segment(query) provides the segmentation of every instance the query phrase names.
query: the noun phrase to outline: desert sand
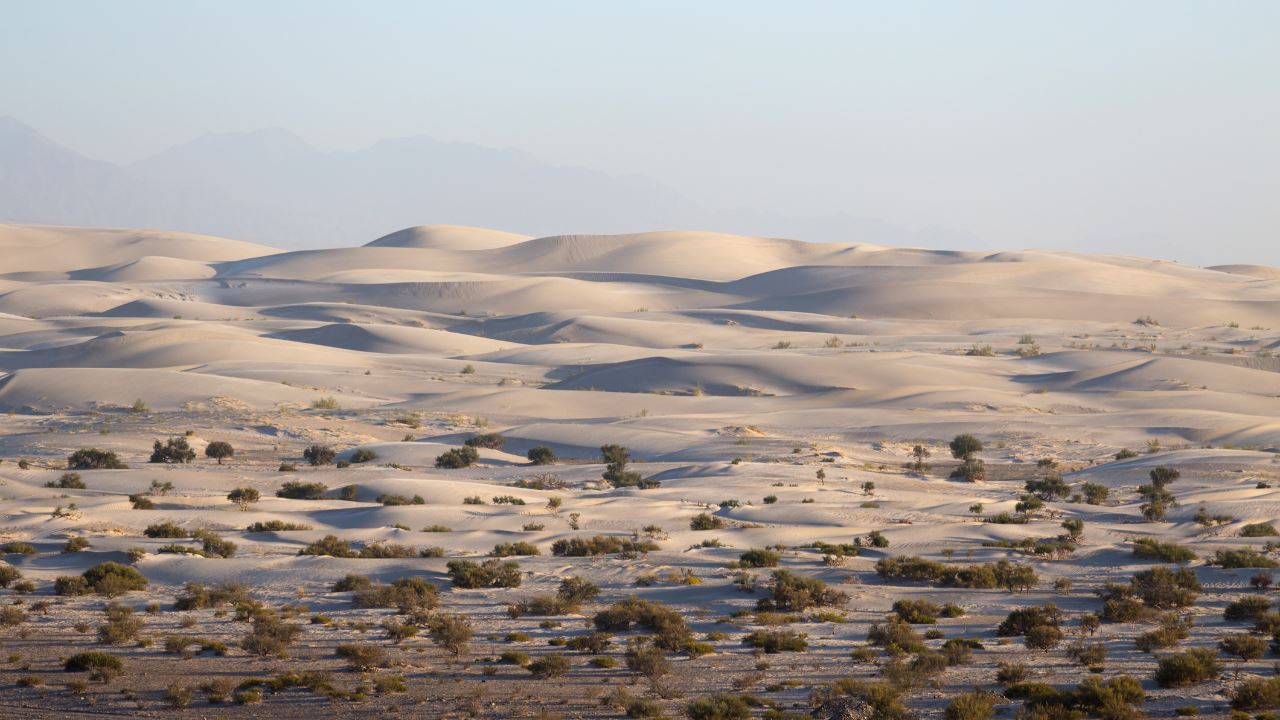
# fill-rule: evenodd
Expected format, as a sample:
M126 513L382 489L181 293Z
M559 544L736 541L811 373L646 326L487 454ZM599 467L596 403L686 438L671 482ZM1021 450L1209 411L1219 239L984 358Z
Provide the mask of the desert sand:
M206 717L620 717L639 698L673 718L712 693L751 694L753 717L808 717L820 688L842 678L899 683L904 705L922 716L940 715L954 697L977 688L997 691L1000 663L1026 663L1029 680L1069 690L1089 678L1130 675L1142 684L1146 714L1169 717L1178 707L1225 715L1241 681L1272 675L1270 653L1180 688L1153 680L1160 657L1253 630L1252 622L1223 619L1226 605L1250 594L1257 569L1210 565L1216 551L1249 548L1275 559L1268 537L1241 537L1242 527L1280 520L1280 268L1241 265L1201 268L1153 259L1043 251L953 252L685 232L536 238L458 225L414 227L347 249L288 252L234 240L173 232L0 225L0 251L0 542L31 545L2 559L35 587L0 591L25 617L0 631L0 715L28 718L98 712ZM1160 626L1155 616L1081 632L1079 617L1104 611L1097 591L1167 562L1134 556L1134 537L1174 542L1193 551L1199 598L1174 610L1195 621L1174 645L1144 653L1134 639ZM652 683L626 668L627 631L600 653L566 650L561 641L588 634L596 613L632 596L671 605L706 649L670 652L671 671ZM332 584L353 572L384 582L415 575L439 586L440 612L461 613L475 629L466 653L456 658L423 633L394 644L381 627L397 610L359 608ZM964 614L915 627L935 652L949 639L974 639L971 658L904 686L867 633L901 599L957 604ZM283 657L254 655L239 644L251 628L229 606L176 611L174 601L187 583L244 583L249 595L304 628ZM1035 587L1017 593L882 576L878 561L907 555L952 564L1012 562L1035 569ZM825 583L848 598L787 616L752 614L769 591L773 567L753 568L754 590L735 565L746 550L776 547L778 567ZM451 560L483 561L498 543L531 542L541 554L518 557L520 587L455 588L446 569ZM260 704L210 703L200 687L218 679L233 685L299 670L327 670L333 691L268 690ZM150 584L115 598L54 594L54 581L109 561L132 564ZM1011 610L1053 602L1065 612L1062 642L1041 651L995 629ZM570 575L598 584L601 594L569 613L511 618L507 606L556 589ZM364 546L440 547L438 556L378 558L298 554L326 534ZM598 535L653 540L657 550L583 557L553 555L554 542ZM235 542L232 558L171 551L199 541L144 536L144 529L166 521ZM120 656L124 673L104 684L62 670L67 656L95 649ZM1164 519L1146 519L1137 489L1157 467L1179 471ZM127 643L101 644L96 631L109 601L134 607L143 627ZM603 479L602 445L629 447L633 470L658 487L614 487ZM983 479L957 478L949 441L965 433L982 440ZM87 447L115 453L128 469L78 469L81 487L63 486L70 453ZM505 439L467 468L436 468L437 456L489 432ZM761 653L742 642L749 632L779 630L806 634L806 652ZM498 656L517 650L537 659L564 652L570 671L545 680ZM383 647L384 669L354 673L334 649L350 643ZM1064 519L1085 523L1067 550L1050 555L1002 545L1062 535ZM150 463L154 441L181 437L196 455L190 463ZM1022 510L1028 480L1059 475L1070 490ZM173 635L222 641L227 654L165 652ZM276 497L292 481L326 485L318 500ZM1069 649L1073 643L1105 647L1105 662L1076 662ZM308 465L304 448L331 446L339 464ZM404 677L405 691L355 691L385 676ZM211 442L231 443L235 454L220 464L204 455ZM242 511L226 495L243 486L262 496ZM526 458L532 448L550 448L558 462L535 467ZM278 520L307 529L248 532L250 524ZM1098 504L1080 497L1086 482L1110 491ZM1012 718L1024 700L1000 696L1000 712ZM909 469L916 445L928 451L927 468ZM814 546L862 543L846 557ZM700 513L714 517L715 530L690 529ZM194 694L185 710L169 707L185 687ZM387 496L420 497L421 504L383 504ZM69 538L85 538L88 547L64 553ZM140 493L154 508L133 508Z

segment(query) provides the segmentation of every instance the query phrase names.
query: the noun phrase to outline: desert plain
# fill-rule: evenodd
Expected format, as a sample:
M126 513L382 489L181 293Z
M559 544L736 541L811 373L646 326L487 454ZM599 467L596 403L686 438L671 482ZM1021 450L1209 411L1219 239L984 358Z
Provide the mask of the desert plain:
M1272 639L1280 629L1270 571L1280 559L1280 338L1280 268L1240 265L1202 268L1153 259L1047 251L955 252L682 232L536 238L461 226L417 226L350 248L288 252L235 240L165 231L0 225L0 544L0 717L143 717L818 718L975 717L982 707L1004 718L1253 716L1280 708Z

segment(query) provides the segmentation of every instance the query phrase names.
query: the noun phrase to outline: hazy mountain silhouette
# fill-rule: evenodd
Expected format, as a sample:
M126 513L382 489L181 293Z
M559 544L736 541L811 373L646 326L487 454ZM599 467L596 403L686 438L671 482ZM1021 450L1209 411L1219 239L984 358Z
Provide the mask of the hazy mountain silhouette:
M820 217L785 217L765 211L711 211L661 183L638 175L618 175L548 163L519 150L491 148L419 137L385 140L357 151L324 152L283 129L206 135L125 167L91 159L60 145L12 118L0 118L0 221L31 223L164 228L213 234L289 248L357 245L406 226L434 223L486 226L532 235L628 232L672 227L818 239L930 245L941 239L972 245L972 238L904 232L891 226L836 214Z

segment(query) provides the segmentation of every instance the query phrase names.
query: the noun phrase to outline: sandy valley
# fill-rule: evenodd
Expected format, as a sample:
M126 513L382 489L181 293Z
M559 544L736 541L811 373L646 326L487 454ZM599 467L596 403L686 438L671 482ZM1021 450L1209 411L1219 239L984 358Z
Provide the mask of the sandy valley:
M173 232L0 225L0 580L0 716L24 718L98 713L174 717L799 718L942 716L965 720L963 702L1039 718L1254 714L1280 708L1272 640L1280 635L1269 572L1280 556L1280 331L1280 268L1244 265L1202 268L1157 260L1048 251L951 252L683 232L533 238L457 225L413 227L353 248L290 252L233 240Z

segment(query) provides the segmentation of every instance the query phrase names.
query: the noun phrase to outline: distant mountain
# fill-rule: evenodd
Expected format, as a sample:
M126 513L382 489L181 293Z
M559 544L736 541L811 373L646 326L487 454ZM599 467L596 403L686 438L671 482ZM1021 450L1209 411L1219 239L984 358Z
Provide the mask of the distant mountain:
M593 170L547 163L519 150L490 148L418 137L382 141L364 149L346 152L322 152L286 130L209 134L124 167L90 159L59 145L13 118L0 118L0 221L103 226L154 227L212 234L289 248L359 245L398 229L422 224L452 224L491 227L531 235L565 233L618 233L657 228L707 229L808 239L931 245L932 234L921 235L839 214L821 217L791 218L757 210L734 212L711 211L659 182L637 175L613 175ZM971 238L946 238L959 244L972 244Z

